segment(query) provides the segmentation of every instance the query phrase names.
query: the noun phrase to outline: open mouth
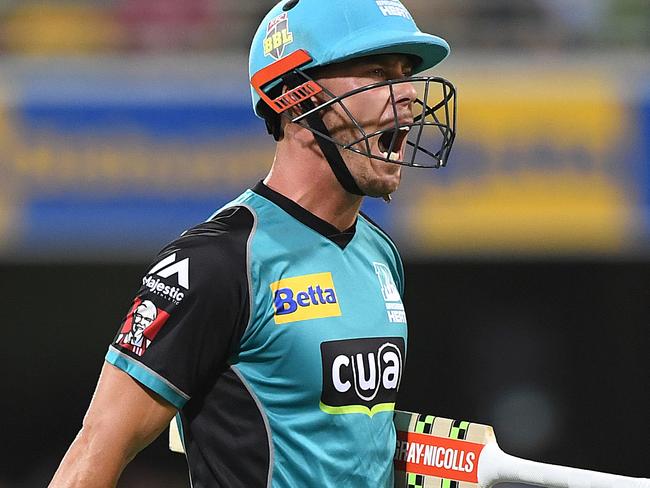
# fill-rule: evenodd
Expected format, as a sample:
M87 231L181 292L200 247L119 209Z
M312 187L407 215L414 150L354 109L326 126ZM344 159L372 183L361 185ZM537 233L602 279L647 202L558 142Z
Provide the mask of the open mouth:
M399 161L401 159L405 142L411 127L402 127L397 130L388 129L382 133L378 140L378 145L381 155L387 159L393 161Z

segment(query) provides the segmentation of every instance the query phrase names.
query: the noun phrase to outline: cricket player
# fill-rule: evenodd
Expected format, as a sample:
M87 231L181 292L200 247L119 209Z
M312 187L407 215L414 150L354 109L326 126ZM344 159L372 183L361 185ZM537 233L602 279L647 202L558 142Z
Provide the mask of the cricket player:
M115 487L123 468L176 418L187 455L191 484L195 488L392 487L396 439L392 417L406 356L407 324L402 298L405 280L398 251L387 235L359 210L364 196L389 200L399 185L403 166L444 167L454 138L455 90L445 79L415 76L445 59L450 49L443 39L420 32L407 9L397 0L282 0L266 15L253 39L249 62L253 107L277 142L275 158L267 178L162 249L143 278L134 303L107 354L94 396L80 430L50 484L54 488ZM124 337L137 326L148 347L134 348Z

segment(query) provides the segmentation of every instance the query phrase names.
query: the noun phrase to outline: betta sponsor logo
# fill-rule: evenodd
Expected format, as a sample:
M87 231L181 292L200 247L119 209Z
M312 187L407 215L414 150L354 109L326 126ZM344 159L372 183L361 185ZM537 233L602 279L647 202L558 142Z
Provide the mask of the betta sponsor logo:
M390 411L394 409L395 401L402 375L405 352L405 341L400 336L391 338L368 338L325 342L321 344L321 350L323 374L323 385L320 408L324 411L331 414L364 413L370 416L382 411Z
M331 273L326 272L287 278L275 282L270 285L273 299L274 319L276 324L281 324L305 320L340 316L341 312Z

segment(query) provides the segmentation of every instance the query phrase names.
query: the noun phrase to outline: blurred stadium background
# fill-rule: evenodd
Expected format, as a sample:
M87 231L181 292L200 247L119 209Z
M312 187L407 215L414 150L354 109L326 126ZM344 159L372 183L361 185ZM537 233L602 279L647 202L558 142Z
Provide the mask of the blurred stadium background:
M435 73L454 81L459 91L459 134L449 167L439 171L406 171L404 185L391 205L369 200L365 209L390 232L402 249L407 269L407 298L412 340L400 407L494 424L505 450L541 460L648 477L650 378L648 362L650 295L650 4L645 0L404 0L423 29L447 38L454 53ZM249 107L246 52L257 23L273 2L265 0L0 0L0 287L3 340L0 355L2 369L0 487L44 487L81 423L106 349L150 259L163 244L263 177L272 159L273 145ZM128 468L120 487L188 487L185 460L168 453L160 439Z

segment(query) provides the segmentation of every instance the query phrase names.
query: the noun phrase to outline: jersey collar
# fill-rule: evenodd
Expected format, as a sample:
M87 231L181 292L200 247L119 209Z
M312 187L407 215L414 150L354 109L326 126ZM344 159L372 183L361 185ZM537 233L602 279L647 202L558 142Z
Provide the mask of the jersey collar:
M288 198L265 185L261 180L251 189L257 194L274 203L287 213L299 221L333 242L343 250L349 244L355 235L356 227L356 222L349 228L344 231L340 231L334 226L318 217Z

